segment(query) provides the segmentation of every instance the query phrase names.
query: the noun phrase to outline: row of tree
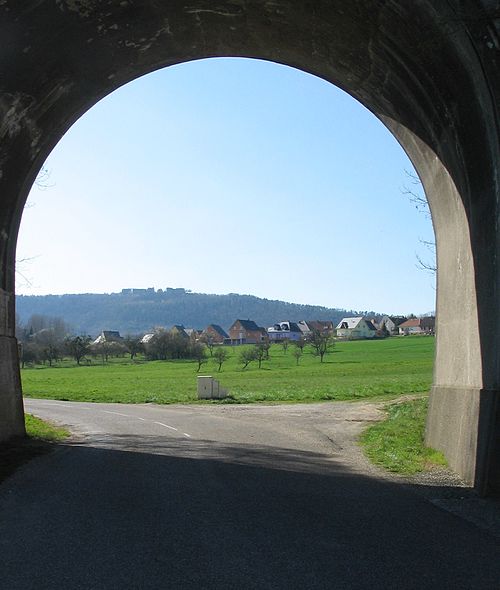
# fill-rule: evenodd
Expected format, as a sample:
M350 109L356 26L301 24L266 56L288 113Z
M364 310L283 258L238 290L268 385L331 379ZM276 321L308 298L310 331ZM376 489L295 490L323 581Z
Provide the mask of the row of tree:
M18 336L21 366L25 368L26 364L46 363L50 366L66 357L72 358L79 365L90 357L99 358L103 363L108 362L110 357L119 357L128 354L132 360L141 353L148 360L174 360L189 359L197 361L198 372L211 356L221 372L224 362L231 356L227 347L216 345L209 339L194 340L186 338L179 334L163 329L158 330L147 343L143 343L140 337L128 336L119 341L105 341L93 342L89 335L71 335L69 326L59 317L33 316L26 326L18 326ZM332 335L315 331L308 338L293 342L285 339L279 343L285 355L291 342L294 346L292 352L298 366L305 344L310 344L314 354L323 362L324 357L334 346ZM263 362L269 360L270 341L265 341L250 347L243 347L238 357L245 370L254 360L261 369Z

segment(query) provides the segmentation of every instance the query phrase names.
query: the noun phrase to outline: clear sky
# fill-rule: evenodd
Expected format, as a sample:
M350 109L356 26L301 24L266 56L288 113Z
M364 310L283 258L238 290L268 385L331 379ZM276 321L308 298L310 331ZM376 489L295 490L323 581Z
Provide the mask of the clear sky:
M431 221L418 212L401 190L409 183L406 172L414 169L400 146L383 124L349 95L321 79L287 67L257 60L210 59L169 67L139 79L112 93L87 112L64 136L45 163L51 174L45 189L33 187L21 226L17 259L30 258L19 265L17 292L26 294L115 292L127 287L181 287L205 293L244 293L292 302L395 313L424 313L435 309L434 276L417 268L416 257L430 258L420 240L433 240Z

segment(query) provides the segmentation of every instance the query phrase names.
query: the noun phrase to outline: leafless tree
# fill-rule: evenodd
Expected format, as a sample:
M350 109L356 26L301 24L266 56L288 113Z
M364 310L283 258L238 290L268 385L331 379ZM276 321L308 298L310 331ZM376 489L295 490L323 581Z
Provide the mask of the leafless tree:
M205 333L200 337L200 341L205 344L212 358L213 354L215 343L214 338L212 335Z
M199 372L203 364L208 362L206 349L205 345L199 342L196 342L191 345L191 354L194 359L198 363L197 368L197 372Z
M245 347L241 351L239 357L240 362L243 363L243 370L247 368L248 365L252 362L256 360L256 351L254 347L250 348Z
M258 363L259 369L260 369L263 361L269 359L269 347L270 347L268 342L262 342L255 345L254 349L255 359Z
M334 345L332 335L326 332L321 332L318 330L313 330L309 336L308 340L313 349L315 356L319 356L321 364L322 363L325 355L330 352Z
M218 363L218 372L222 371L221 370L222 365L230 356L228 350L222 346L216 348L213 354L213 358L216 363L217 365Z
M425 196L422 192L422 187L421 182L417 175L409 171L405 171L410 186L406 185L402 187L402 192L410 201L420 213L424 214L427 219L431 220L431 215L428 202ZM419 254L416 254L417 262L417 267L434 274L437 270L436 261L436 246L434 241L431 241L420 239L420 243L431 253L431 261L424 260Z
M130 359L132 360L140 353L144 353L144 345L139 337L136 336L126 335L123 342L130 355Z
M296 347L293 348L293 356L294 356L296 360L296 364L298 367L300 359L303 353L303 352L302 348L296 346Z

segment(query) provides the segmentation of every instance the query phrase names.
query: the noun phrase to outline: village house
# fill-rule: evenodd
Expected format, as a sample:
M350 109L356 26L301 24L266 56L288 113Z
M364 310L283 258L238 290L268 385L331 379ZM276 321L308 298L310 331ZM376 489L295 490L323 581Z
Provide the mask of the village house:
M205 328L202 333L202 337L209 339L211 343L218 344L222 344L225 340L229 338L229 336L221 326L215 324L211 324Z
M420 318L412 318L407 320L399 325L398 329L400 335L422 334L434 334L435 328L435 316L427 316Z
M324 334L334 335L334 331L335 329L334 325L332 321L321 321L318 320L314 321L308 321L306 322L310 332L318 332Z
M374 338L376 335L376 329L372 322L362 317L348 317L342 319L336 327L336 333L338 337L350 339L359 339Z
M143 344L147 344L153 339L156 334L157 333L147 333L142 337L140 342Z
M191 328L184 328L184 332L187 334L191 341L196 342L199 340L202 335L202 331L197 329Z
M384 315L379 323L379 328L382 332L386 332L392 335L397 335L399 332L398 328L400 324L401 324L407 320L407 318L403 316L390 316Z
M189 339L189 335L186 331L183 325L173 325L171 329L170 330L171 334L181 336L181 337Z
M233 345L248 344L256 344L265 341L268 334L264 328L258 326L254 321L237 319L229 329L229 343Z
M308 325L308 324L305 320L301 320L297 322L297 325L301 331L303 338L307 339L311 332L311 330Z
M98 344L114 342L122 342L123 339L118 331L103 330L99 336L93 341L93 344Z
M293 341L297 341L302 339L303 337L302 331L299 327L297 323L291 322L289 321L280 322L275 324L267 329L267 334L271 342L279 341L286 339Z

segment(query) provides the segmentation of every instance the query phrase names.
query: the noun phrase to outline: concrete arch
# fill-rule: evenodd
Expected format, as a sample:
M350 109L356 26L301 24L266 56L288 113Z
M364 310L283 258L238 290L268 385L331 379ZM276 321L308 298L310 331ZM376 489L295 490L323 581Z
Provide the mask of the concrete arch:
M38 169L55 144L74 121L103 96L136 77L168 65L205 57L225 56L261 58L293 66L336 84L364 104L391 129L418 169L430 203L437 238L438 270L438 343L427 435L428 442L444 451L453 467L481 491L499 486L499 406L500 272L497 261L500 243L499 218L500 176L499 118L497 107L500 102L498 3L490 0L422 0L410 3L399 0L360 0L348 3L338 0L319 0L299 3L292 0L189 0L184 2L69 0L41 3L36 0L18 3L8 0L0 4L0 33L4 42L0 64L0 376L0 438L23 433L21 396L14 326L14 256L22 207Z

